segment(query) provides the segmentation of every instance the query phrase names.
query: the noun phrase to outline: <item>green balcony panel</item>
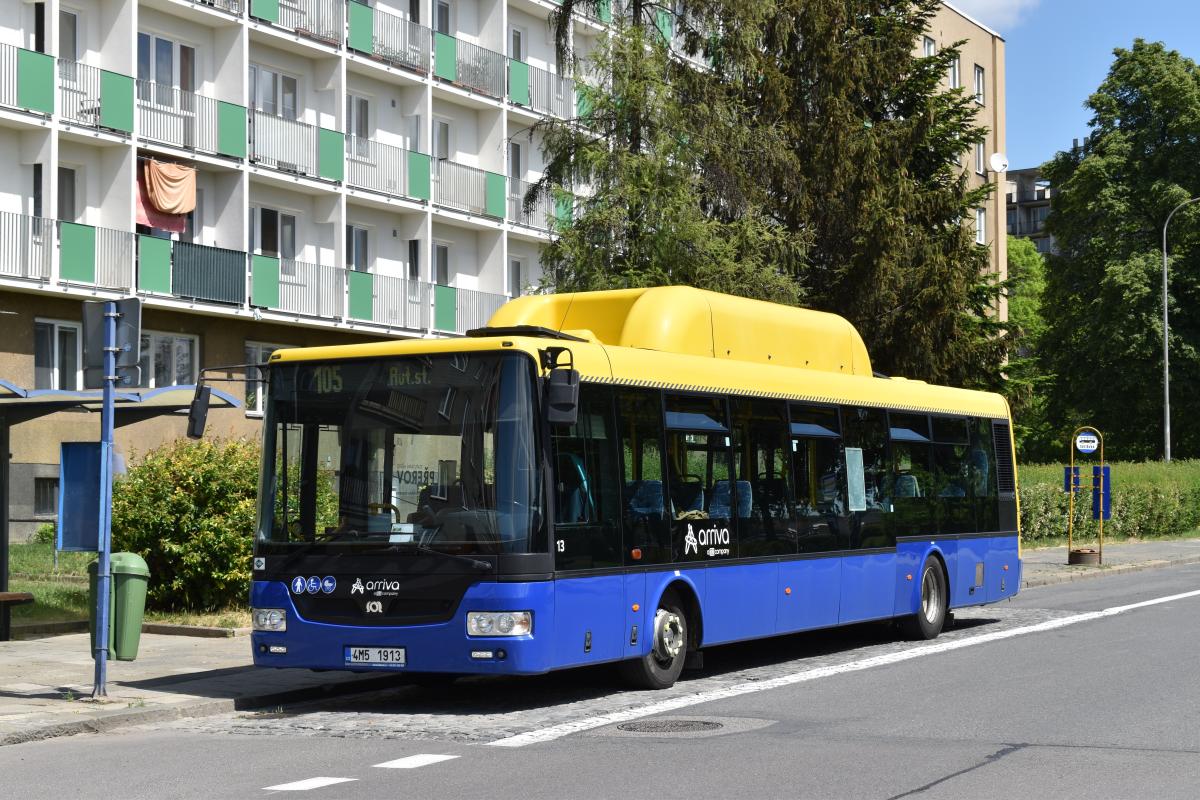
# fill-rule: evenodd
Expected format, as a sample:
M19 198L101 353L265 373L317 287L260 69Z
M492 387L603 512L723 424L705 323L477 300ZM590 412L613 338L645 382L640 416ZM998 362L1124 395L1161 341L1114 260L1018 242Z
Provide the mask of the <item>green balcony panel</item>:
M23 108L47 114L54 114L54 59L48 55L18 48L17 69L17 103Z
M247 152L247 136L248 132L247 117L247 110L243 106L218 100L217 109L217 150L219 154L242 159L246 158Z
M455 331L457 327L457 293L454 287L435 285L435 302L434 327L439 330L446 331Z
M612 13L611 0L602 0L599 6L598 15L600 20L605 23L612 23Z
M355 319L371 321L373 317L374 295L374 282L372 273L351 270L347 272L348 286L348 316Z
M442 33L434 32L434 73L436 77L453 82L457 80L457 40Z
M279 5L278 0L251 0L250 11L251 16L277 24L279 21Z
M408 181L407 194L414 199L428 200L431 198L431 186L430 182L431 168L431 160L429 155L408 151L407 157L408 175Z
M506 183L504 175L488 172L486 178L485 213L491 217L501 218L505 217L506 203Z
M257 255L253 255L251 261L252 274L251 297L252 305L270 308L278 308L280 304L280 262L278 258Z
M569 227L573 220L574 196L564 192L554 197L554 214L556 226L559 230Z
M576 103L576 115L578 119L585 121L589 119L592 109L592 105L590 97L590 88L585 84L577 82L575 85Z
M351 0L348 5L349 13L349 29L348 44L350 48L368 54L374 54L374 13L372 8L356 0Z
M172 240L142 235L138 239L138 269L137 286L140 291L171 294L171 258Z
M318 174L321 178L333 181L342 181L344 177L344 167L345 143L344 136L341 132L320 128L319 132L318 149Z
M95 283L95 259L96 231L92 226L63 222L60 225L60 276L62 280L87 283Z
M514 60L509 60L509 97L511 102L523 105L530 106L530 68L528 64Z
M674 29L674 15L669 11L661 9L656 11L656 26L665 41L669 43L673 37Z
M134 112L134 81L132 77L101 69L100 82L100 125L109 129L132 133Z

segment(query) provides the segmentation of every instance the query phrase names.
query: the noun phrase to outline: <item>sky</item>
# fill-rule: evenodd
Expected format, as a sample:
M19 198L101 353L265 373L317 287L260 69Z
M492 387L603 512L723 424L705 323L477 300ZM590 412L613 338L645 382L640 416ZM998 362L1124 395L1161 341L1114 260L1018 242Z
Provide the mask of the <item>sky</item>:
M1086 135L1091 114L1082 105L1106 77L1116 47L1129 47L1135 38L1158 41L1192 59L1200 62L1200 0L949 0L956 7L1000 33L1006 41L1007 153L1012 169L1038 166Z

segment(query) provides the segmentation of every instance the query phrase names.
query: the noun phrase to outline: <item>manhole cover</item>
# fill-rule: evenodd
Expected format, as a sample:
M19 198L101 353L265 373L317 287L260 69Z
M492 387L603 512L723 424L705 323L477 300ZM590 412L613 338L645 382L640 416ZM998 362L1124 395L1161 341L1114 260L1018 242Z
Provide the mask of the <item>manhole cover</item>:
M619 730L628 732L662 734L710 732L722 728L722 724L717 722L702 720L671 719L666 720L647 720L624 723L617 726Z

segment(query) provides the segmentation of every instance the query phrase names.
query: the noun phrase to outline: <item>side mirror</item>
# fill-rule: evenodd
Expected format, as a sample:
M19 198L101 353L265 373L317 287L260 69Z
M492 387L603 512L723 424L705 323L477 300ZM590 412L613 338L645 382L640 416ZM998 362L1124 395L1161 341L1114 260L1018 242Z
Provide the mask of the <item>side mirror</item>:
M558 368L551 370L548 374L545 386L545 398L544 413L548 423L556 425L575 425L578 417L580 374L576 369Z
M197 387L189 409L188 418L187 436L192 439L199 439L203 436L211 399L211 388L200 383Z

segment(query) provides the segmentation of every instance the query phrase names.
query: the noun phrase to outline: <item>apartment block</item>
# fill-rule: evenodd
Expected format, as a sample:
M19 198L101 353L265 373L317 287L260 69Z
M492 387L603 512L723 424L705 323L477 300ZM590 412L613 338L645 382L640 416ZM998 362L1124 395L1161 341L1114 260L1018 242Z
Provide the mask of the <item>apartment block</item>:
M143 299L142 387L193 383L201 368L259 362L278 347L459 334L483 325L497 307L541 280L540 254L554 225L570 218L569 201L524 208L521 197L543 169L539 137L531 129L540 119L575 115L575 83L558 68L547 17L557 6L541 0L226 0L0 0L0 305L0 378L27 388L82 389L81 301L136 295ZM85 413L61 413L14 428L11 489L14 534L18 539L55 514L59 442L95 439L99 422ZM144 184L152 164L181 164L194 170L191 210L166 224L146 209ZM214 412L210 426L219 435L257 435L260 390L236 368L217 386L247 399L244 410ZM183 420L169 417L118 429L117 448L129 457L183 433ZM585 53L610 20L607 13L572 21L573 44Z
M1007 232L1013 236L1031 239L1040 254L1056 253L1054 240L1045 229L1045 223L1049 214L1054 191L1048 181L1042 177L1038 168L1010 170L1007 175Z

